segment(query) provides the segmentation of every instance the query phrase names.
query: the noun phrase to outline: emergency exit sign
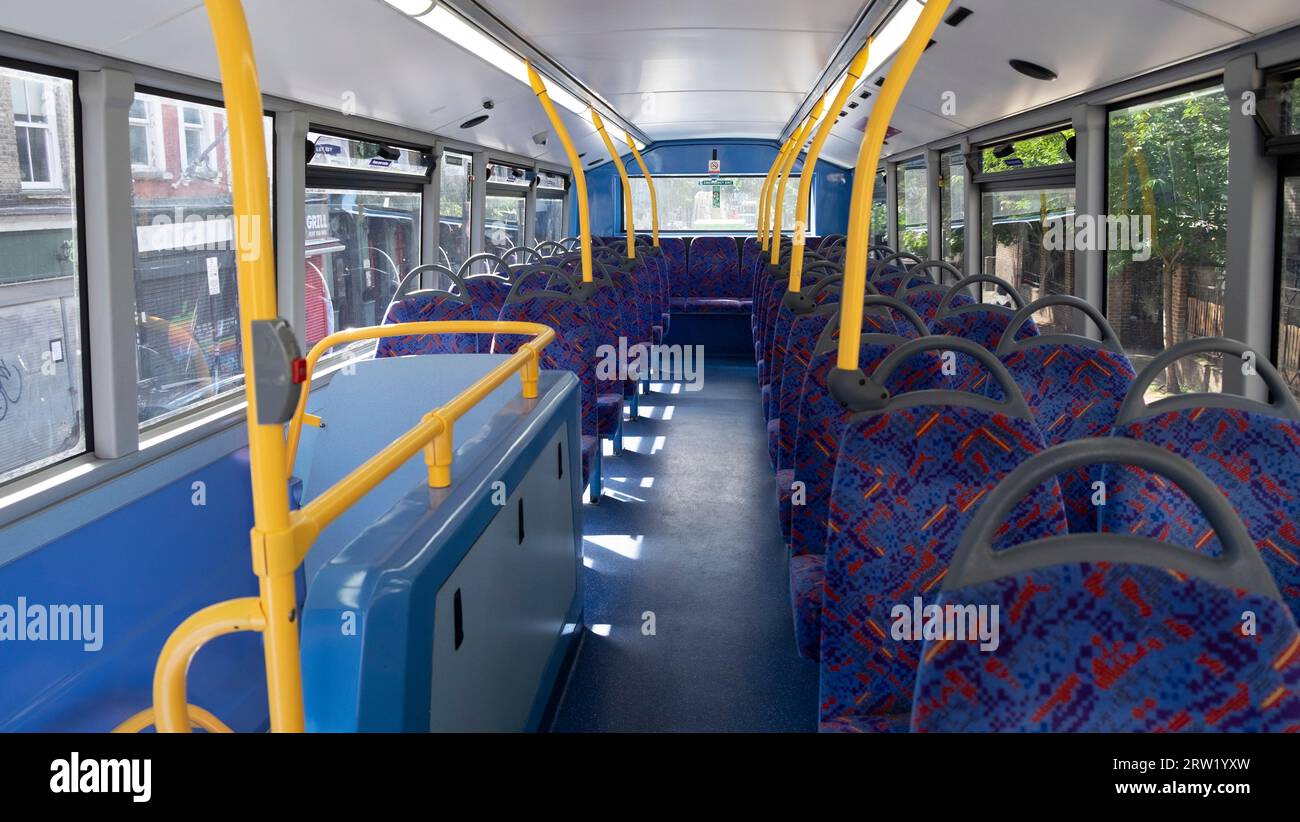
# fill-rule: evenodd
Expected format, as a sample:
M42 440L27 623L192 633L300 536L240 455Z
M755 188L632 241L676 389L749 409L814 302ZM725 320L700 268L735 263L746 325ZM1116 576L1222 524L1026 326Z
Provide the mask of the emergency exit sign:
M699 185L708 187L729 186L735 186L735 180L731 178L706 178L699 181Z

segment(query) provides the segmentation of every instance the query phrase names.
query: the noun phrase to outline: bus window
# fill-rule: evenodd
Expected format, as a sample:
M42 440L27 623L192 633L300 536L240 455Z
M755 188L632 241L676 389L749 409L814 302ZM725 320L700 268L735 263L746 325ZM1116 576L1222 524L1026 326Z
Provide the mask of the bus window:
M0 67L0 107L12 120L0 128L10 145L0 147L0 281L0 482L83 452L86 446L84 394L80 332L83 308L77 254L79 236L73 120L73 85L71 80Z
M440 165L439 244L441 252L439 262L456 271L469 255L469 230L471 214L471 188L469 182L472 160L471 155L445 151Z
M1128 217L1131 225L1127 247L1108 249L1107 316L1127 351L1139 369L1149 358L1190 337L1223 335L1223 302L1226 253L1229 105L1222 86L1216 86L1111 111L1109 117L1108 164L1109 214ZM1182 359L1152 386L1156 394L1221 390L1222 356L1204 355ZM1140 233L1147 246L1132 236Z

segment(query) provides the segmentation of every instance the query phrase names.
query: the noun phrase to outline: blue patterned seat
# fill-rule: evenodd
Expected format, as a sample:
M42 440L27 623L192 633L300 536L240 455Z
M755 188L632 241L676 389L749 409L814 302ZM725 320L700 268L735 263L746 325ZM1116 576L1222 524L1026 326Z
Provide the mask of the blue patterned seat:
M1271 364L1261 358L1254 365L1273 395L1273 405L1226 395L1187 394L1147 404L1141 400L1147 386L1177 360L1196 353L1220 351L1238 356L1250 350L1240 342L1219 338L1197 338L1171 348L1148 364L1136 378L1116 420L1114 435L1156 444L1189 460L1221 490L1242 519L1292 612L1300 614L1300 414L1284 380ZM1177 488L1137 469L1126 466L1108 466L1105 473L1108 498L1100 514L1102 530L1152 537L1214 556L1220 552L1219 540L1192 501Z
M1076 297L1052 294L1023 307L1009 323L1012 339L1003 338L996 353L1011 373L1033 413L1048 446L1079 439L1110 435L1120 406L1132 385L1136 375L1114 332L1099 311ZM1093 503L1093 483L1102 479L1103 466L1087 466L1058 476L1071 532L1085 533L1098 531L1097 507ZM1077 335L1057 334L1022 338L1018 331L1021 320L1052 306L1072 307L1087 314L1102 332L1100 341Z
M1015 479L990 494L962 539L935 607L959 613L975 606L990 628L977 637L928 635L917 680L912 726L916 731L1103 732L1300 731L1300 634L1251 536L1229 502L1192 463L1151 444L1105 438L1060 444L1020 468ZM1131 465L1198 500L1197 511L1210 520L1225 550L1219 561L1175 545L1131 535L1077 535L1022 545L1014 554L993 550L993 535L1007 524L1007 513L1023 490L1048 477L1096 462Z
M821 622L820 719L828 730L854 716L910 713L921 644L892 638L893 607L936 594L960 537L981 498L1024 460L1043 449L1042 437L1004 368L986 351L967 351L981 361L1015 396L994 406L983 397L957 392L917 392L896 396L881 411L852 417L845 428L832 487ZM1066 525L1058 488L1053 479L1019 502L1003 532L1019 541L1065 533ZM977 348L956 338L928 337L900 346L875 372L887 374L892 364L925 351Z
M749 292L747 281L742 282L738 246L735 238L726 236L704 236L692 238L687 259L688 270L684 278L674 283L672 307L677 310L701 313L735 313L749 308Z
M473 304L464 298L446 291L425 290L413 292L389 306L384 319L384 324L439 321L460 321L484 319L479 317ZM479 334L439 334L435 335L414 335L380 338L375 353L376 358L398 356L449 353L477 353L479 349ZM497 319L495 315L485 319Z

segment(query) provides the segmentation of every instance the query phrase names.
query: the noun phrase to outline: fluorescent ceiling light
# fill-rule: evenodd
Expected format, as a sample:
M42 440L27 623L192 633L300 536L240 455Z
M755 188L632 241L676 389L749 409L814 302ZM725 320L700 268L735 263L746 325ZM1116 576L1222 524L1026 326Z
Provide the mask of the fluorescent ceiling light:
M904 43L924 9L924 3L919 0L910 0L900 7L873 39L864 77L871 75L882 65L894 56Z

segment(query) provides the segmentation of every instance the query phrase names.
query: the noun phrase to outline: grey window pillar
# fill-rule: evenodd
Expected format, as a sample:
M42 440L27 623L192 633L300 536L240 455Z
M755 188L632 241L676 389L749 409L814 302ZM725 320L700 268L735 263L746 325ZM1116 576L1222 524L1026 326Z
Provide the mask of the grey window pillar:
M294 327L300 347L306 345L305 326L306 214L305 201L306 179L306 143L310 118L304 111L277 112L274 121L276 139L275 146L274 190L276 222L275 231L276 242L277 300L279 314Z
M134 294L134 264L133 183L129 142L129 110L135 94L134 76L119 70L80 71L79 89L82 117L82 167L79 171L83 186L84 233L86 249L87 294L81 310L89 312L89 361L93 407L95 456L114 459L139 450L138 383Z
M1264 139L1252 116L1243 113L1242 94L1260 89L1261 81L1254 53L1231 59L1225 68L1224 81L1230 112L1229 150L1229 172L1226 285L1224 292L1224 335L1245 342L1262 357L1271 358L1274 329L1273 306L1276 294L1273 266L1276 236L1277 202L1277 164L1275 159L1263 155ZM1259 380L1247 380L1236 363L1230 360L1224 366L1223 386L1224 392L1245 394L1256 399L1264 399L1265 390Z
M896 251L902 250L900 246L900 233L897 219L898 215L897 163L885 163L886 200L888 235L888 245Z
M981 213L982 201L980 190L974 181L974 168L979 168L972 158L974 150L968 140L962 140L961 151L966 165L964 227L964 273L968 276L982 273L981 243L982 239L982 217Z
M537 176L538 170L535 164L533 168L534 178L533 184L528 187L525 200L525 221L523 241L524 245L531 248L537 243L535 238L537 197Z
M1090 215L1096 217L1107 213L1106 192L1106 157L1107 119L1105 107L1080 105L1072 112L1072 124L1076 132L1076 215ZM1075 251L1074 294L1105 312L1105 251L1098 249ZM1098 338L1101 332L1091 320L1074 311L1074 331Z
M927 221L928 259L943 259L942 212L942 192L939 185L941 172L940 163L940 151L928 148L925 153L927 177Z
M442 262L439 252L440 244L440 188L442 164L442 153L440 147L435 145L432 154L434 161L434 167L429 180L423 188L423 203L421 215L421 247L420 256L421 264L434 264Z
M472 154L471 213L469 247L471 255L484 252L484 243L485 210L487 186L487 153L479 151Z

